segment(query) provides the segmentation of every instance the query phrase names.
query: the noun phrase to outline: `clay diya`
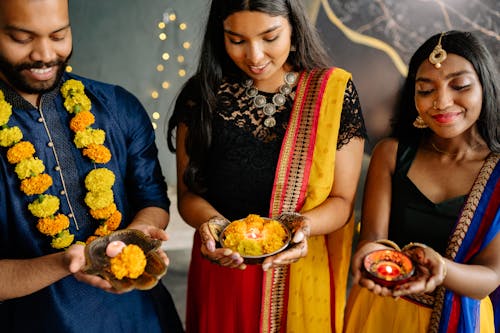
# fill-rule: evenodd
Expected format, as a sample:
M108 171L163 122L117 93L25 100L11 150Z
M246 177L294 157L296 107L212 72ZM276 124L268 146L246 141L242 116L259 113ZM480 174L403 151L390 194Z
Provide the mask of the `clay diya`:
M367 277L371 279L378 284L387 287L393 287L399 284L402 284L410 279L414 272L414 266L410 258L400 251L384 249L385 250L379 250L372 252L365 256L363 263L364 270L367 272Z

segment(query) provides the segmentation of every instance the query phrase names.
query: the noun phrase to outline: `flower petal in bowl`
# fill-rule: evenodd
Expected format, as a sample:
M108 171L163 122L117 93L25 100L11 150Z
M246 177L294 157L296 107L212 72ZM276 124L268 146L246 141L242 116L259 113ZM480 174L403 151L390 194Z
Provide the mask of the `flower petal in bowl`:
M266 218L251 214L247 218L234 221L224 228L219 237L219 240L222 247L227 248L240 253L246 264L260 264L268 257L278 254L287 248L291 240L291 232L284 224L279 221L268 218ZM259 235L259 231L256 231L257 235L255 235L247 229L243 228L231 228L231 225L235 223L240 223L250 218L254 218L261 219L265 222L274 222L279 223L284 232L278 247L274 246L274 250L255 255L246 252L242 249L247 249L257 245L258 242L267 242L268 240L267 236L274 236L272 235L265 235L265 232ZM235 236L242 239L235 242ZM232 237L231 241L228 237ZM234 234L230 236L231 232Z
M145 290L153 288L158 282L160 278L166 274L167 267L163 260L157 252L161 245L161 241L147 236L139 230L129 229L125 229L116 231L104 237L97 238L85 247L86 264L82 270L84 273L98 275L110 282L113 287L119 291L128 291L134 289ZM143 273L135 279L124 277L118 280L111 271L110 257L106 255L107 246L114 241L121 241L127 245L134 244L140 247L146 257L146 266Z

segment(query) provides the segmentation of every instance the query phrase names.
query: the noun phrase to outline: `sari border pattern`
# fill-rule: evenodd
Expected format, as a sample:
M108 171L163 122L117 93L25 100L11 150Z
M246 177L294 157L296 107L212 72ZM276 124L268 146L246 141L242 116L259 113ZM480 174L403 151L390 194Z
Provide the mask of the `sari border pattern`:
M322 96L325 84L334 68L314 69L309 72L302 72L298 82L295 99L286 133L283 142L275 176L270 208L270 216L275 217L284 212L295 212L300 210L304 203L307 190L307 186L317 130L317 121L320 109L318 101ZM261 333L280 332L285 329L286 317L284 310L287 301L289 266L280 266L264 273L262 310L261 319Z
M445 256L447 258L455 261L457 255L471 225L474 215L489 179L495 168L500 160L500 154L491 153L486 160L475 181L471 191L463 208L461 215L449 240ZM440 326L446 291L445 287L441 286L436 289L433 309L428 330L429 333L438 333Z

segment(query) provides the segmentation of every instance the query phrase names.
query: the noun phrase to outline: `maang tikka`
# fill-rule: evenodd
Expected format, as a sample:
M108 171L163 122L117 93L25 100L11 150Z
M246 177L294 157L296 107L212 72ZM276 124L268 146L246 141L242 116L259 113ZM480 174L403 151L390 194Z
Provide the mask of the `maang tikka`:
M440 36L437 44L431 53L428 58L430 63L433 64L436 69L438 69L441 67L441 63L447 58L447 53L442 47L441 41L445 34L443 31Z

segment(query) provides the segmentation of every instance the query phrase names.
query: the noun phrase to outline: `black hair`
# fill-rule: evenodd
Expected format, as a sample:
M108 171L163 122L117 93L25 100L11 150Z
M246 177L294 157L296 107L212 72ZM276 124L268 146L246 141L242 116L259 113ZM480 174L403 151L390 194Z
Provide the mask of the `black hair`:
M201 49L201 55L196 74L186 83L176 101L174 111L168 122L167 137L168 148L175 153L174 132L179 123L186 121L185 116L180 114L185 110L187 101L196 108L195 116L189 118L189 131L186 141L186 150L189 157L189 164L184 175L184 181L189 188L196 192L203 192L203 174L205 167L204 163L210 147L212 130L211 126L212 114L215 107L217 90L225 77L243 78L244 74L232 61L225 50L223 21L234 13L242 11L257 11L273 16L281 16L287 19L292 29L291 44L294 49L288 56L287 62L295 72L320 67L328 67L330 61L315 28L310 22L306 11L299 0L212 0ZM188 91L197 92L193 101L193 96L188 97Z
M477 123L478 131L487 144L491 151L500 152L500 126L498 72L493 57L483 42L471 32L449 31L443 35L441 42L443 49L449 54L455 54L464 58L472 64L482 85L482 94L483 98L482 107ZM417 129L412 124L418 114L414 101L416 73L421 64L428 59L430 54L438 43L441 33L431 37L419 47L410 60L408 74L403 85L399 100L396 105L395 116L392 121L392 136L402 141L410 141L419 140L429 129Z

